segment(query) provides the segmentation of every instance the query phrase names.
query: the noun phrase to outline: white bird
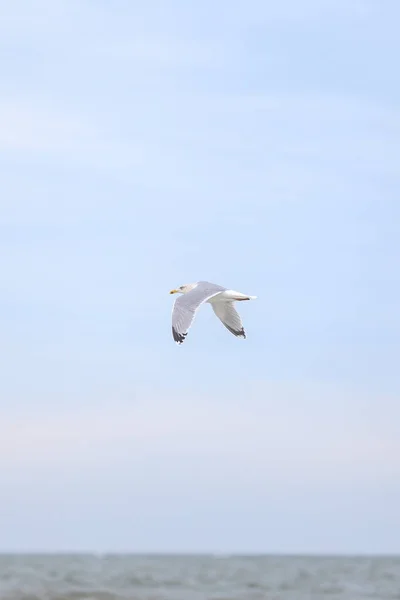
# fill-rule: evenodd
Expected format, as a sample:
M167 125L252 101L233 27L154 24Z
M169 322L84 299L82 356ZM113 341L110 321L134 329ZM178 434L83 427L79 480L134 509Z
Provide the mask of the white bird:
M247 338L239 315L234 306L234 301L243 301L255 299L257 297L243 294L216 284L211 283L204 281L183 285L176 289L171 290L169 294L182 294L174 303L172 315L172 333L174 341L178 344L182 344L186 337L195 316L197 310L202 304L206 302L210 303L216 315L227 329L234 335L238 337Z

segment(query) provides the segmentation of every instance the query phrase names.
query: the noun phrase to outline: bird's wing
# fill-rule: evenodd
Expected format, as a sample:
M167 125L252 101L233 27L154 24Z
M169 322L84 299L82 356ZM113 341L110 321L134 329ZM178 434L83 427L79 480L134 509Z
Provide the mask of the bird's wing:
M212 297L227 289L218 285L207 282L198 282L197 286L189 292L178 297L174 303L172 315L172 330L173 338L177 344L181 344L185 340L188 331L193 321L196 312L200 305Z
M246 335L242 323L240 316L236 310L233 302L221 301L222 302L217 301L210 303L216 315L221 321L226 328L234 335L239 337L246 338Z

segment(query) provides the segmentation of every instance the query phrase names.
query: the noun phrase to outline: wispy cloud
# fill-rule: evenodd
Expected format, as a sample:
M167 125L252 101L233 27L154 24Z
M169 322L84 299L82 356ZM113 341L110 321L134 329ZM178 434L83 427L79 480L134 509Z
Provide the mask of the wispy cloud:
M92 54L102 58L112 59L133 64L130 66L145 68L174 68L189 67L194 69L199 67L218 68L226 62L226 55L222 45L217 45L214 41L204 42L180 39L172 37L149 36L135 36L132 40L110 44L102 44L96 49L91 50Z
M49 100L40 102L38 98L29 102L13 98L0 101L0 152L7 153L7 160L17 159L21 156L45 156L49 161L68 159L70 164L84 164L88 166L106 168L118 168L138 165L142 163L144 149L108 136L100 124L96 125L88 115L70 113L67 109L59 110L51 106Z
M356 398L346 389L332 391L328 386L315 387L299 382L290 386L277 383L243 387L243 392L227 391L213 395L180 388L178 397L165 390L136 394L125 403L112 404L101 400L95 409L81 408L72 414L65 411L2 419L0 426L1 463L5 466L28 464L33 468L52 468L59 463L73 465L87 461L100 467L105 453L114 461L125 460L127 456L139 456L142 464L156 456L162 456L169 461L183 455L200 459L212 475L216 464L233 473L239 464L253 464L253 476L271 479L278 475L282 479L299 477L315 481L378 477L388 472L400 474L396 457L400 451L399 441L395 431L390 436L386 425L382 428L375 416L378 397L363 395ZM342 401L352 396L353 405L344 421L341 407ZM395 406L390 398L381 399L380 405ZM357 407L363 407L364 416L360 417Z

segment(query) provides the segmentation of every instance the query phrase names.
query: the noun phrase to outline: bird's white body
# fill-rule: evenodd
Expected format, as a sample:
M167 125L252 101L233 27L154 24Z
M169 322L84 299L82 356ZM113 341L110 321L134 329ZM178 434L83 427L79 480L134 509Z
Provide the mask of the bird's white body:
M212 304L219 302L227 302L238 301L251 300L256 299L256 296L251 296L240 293L233 290L226 290L221 292L205 301Z

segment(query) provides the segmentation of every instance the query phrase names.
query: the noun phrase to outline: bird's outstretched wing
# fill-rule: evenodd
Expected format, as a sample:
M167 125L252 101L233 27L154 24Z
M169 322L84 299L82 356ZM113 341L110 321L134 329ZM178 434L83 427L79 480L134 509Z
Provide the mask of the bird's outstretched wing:
M242 323L240 316L236 310L233 302L221 302L215 301L211 305L216 315L221 321L226 328L234 335L238 337L246 338L246 336Z
M182 344L193 321L196 312L200 305L209 299L221 292L227 290L224 287L207 282L198 282L197 286L189 292L178 297L174 303L172 315L172 333L174 341L178 344Z

